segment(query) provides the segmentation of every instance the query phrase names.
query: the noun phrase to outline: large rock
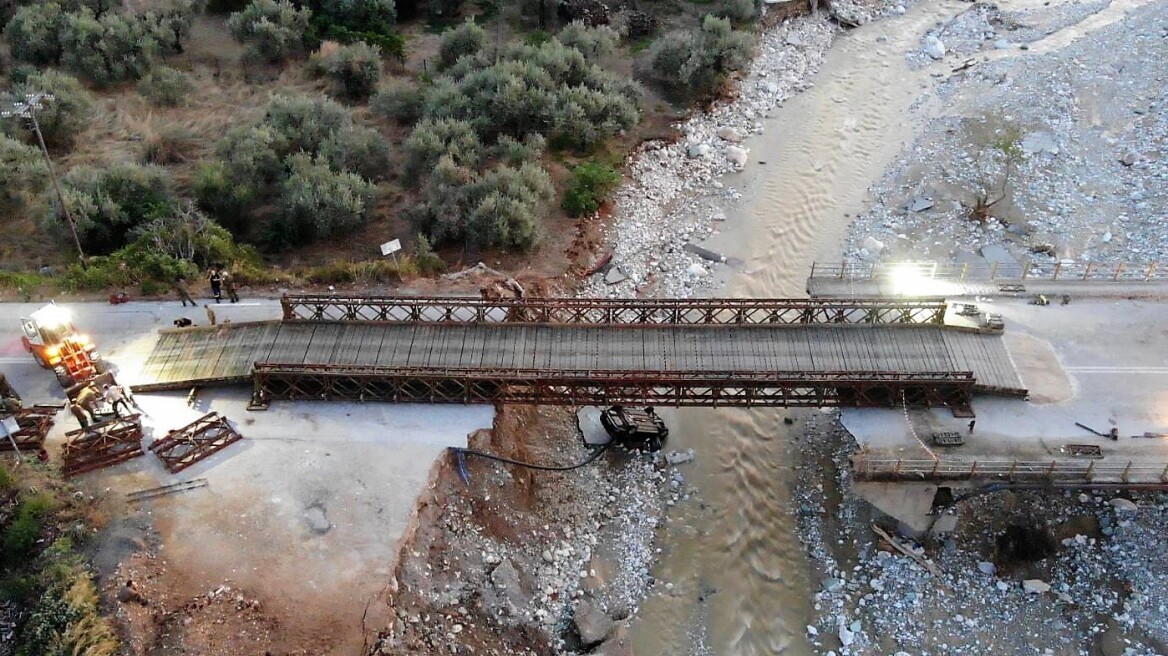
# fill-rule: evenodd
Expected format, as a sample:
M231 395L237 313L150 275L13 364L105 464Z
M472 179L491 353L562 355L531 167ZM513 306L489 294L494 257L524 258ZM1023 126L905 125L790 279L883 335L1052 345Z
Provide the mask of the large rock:
M1138 510L1138 505L1135 503L1127 499L1118 497L1110 500L1109 504L1118 511L1134 511Z
M695 158L707 156L711 150L711 148L708 144L702 143L690 145L687 152L690 158Z
M486 608L493 614L499 613L513 617L519 615L521 611L528 604L529 596L523 589L518 572L512 562L508 559L503 559L490 574L490 586L484 586L483 595L483 601Z
M574 621L583 646L590 647L600 643L606 639L615 626L614 621L605 613L598 608L589 600L585 599L577 605L574 615Z
M1047 131L1038 131L1027 134L1021 141L1019 146L1023 152L1028 155L1043 153L1048 153L1054 155L1058 154L1060 150L1053 134Z
M923 51L930 57L935 60L939 60L943 58L946 53L946 47L940 39L932 35L925 36Z
M727 126L719 129L716 134L719 138L733 143L737 143L741 141L742 137L738 131L735 128Z
M1048 583L1038 579L1027 579L1022 582L1022 586L1025 591L1032 593L1041 594L1049 591L1052 587Z
M885 244L882 242L869 235L865 237L861 244L863 248L873 254L878 254L884 250Z
M728 160L732 163L739 169L745 168L748 158L748 151L738 146L731 146L726 149L725 153Z

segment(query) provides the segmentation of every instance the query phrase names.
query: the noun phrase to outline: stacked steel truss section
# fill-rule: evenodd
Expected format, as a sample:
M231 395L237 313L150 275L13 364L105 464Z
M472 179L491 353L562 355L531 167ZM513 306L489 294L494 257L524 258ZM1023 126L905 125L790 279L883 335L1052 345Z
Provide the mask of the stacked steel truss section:
M162 460L165 467L170 473L176 473L210 456L243 438L229 423L226 417L212 411L180 429L169 431L165 438L151 444L149 448Z
M540 298L517 300L498 300L440 297L343 297L323 295L283 296L283 320L340 321L361 321L458 324L493 322L509 322L628 326L669 325L829 324L943 324L946 305L943 298L907 299L640 299Z
M971 372L913 373L891 372L812 372L664 371L660 372L466 368L458 369L402 368L350 365L289 365L274 363L255 364L252 409L264 408L271 400L346 400L403 402L572 405L642 404L688 406L878 407L895 407L902 404L964 408L970 404L975 380Z
M103 468L143 455L141 444L142 432L140 415L135 414L122 418L117 418L94 425L86 429L79 429L66 433L67 440L63 448L63 473L67 478L82 473Z
M12 451L14 447L22 453L39 453L43 448L43 444L48 433L54 424L56 412L60 410L58 406L35 406L27 408L22 408L12 413L12 417L16 420L19 430L10 433L8 439L0 439L0 452L7 451Z

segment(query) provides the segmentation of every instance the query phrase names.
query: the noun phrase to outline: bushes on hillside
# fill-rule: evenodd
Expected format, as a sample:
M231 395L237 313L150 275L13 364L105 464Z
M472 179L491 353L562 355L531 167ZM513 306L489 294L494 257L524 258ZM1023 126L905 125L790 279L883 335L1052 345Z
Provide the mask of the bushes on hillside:
M177 3L171 6L135 14L118 13L99 3L82 3L76 6L47 2L28 5L17 11L5 30L13 58L39 66L59 64L102 85L138 78L148 71L155 55L181 53L183 41L188 35L192 19L192 8L189 3Z
M439 69L445 69L453 65L460 57L479 54L486 40L486 36L484 30L472 21L468 20L456 27L445 31L442 35L439 50Z
M563 209L571 216L576 217L595 213L620 182L620 173L611 167L595 162L588 162L574 168L566 189L562 205Z
M247 46L247 56L253 59L274 63L308 51L306 35L312 15L309 8L298 8L288 0L252 0L242 11L233 13L228 20L228 27L234 37Z
M414 84L400 80L393 80L381 86L370 102L370 108L374 113L395 121L403 125L415 123L422 113L423 92Z
M406 177L415 178L433 169L443 157L449 158L453 165L463 167L475 167L481 161L483 148L478 136L470 124L464 121L449 119L426 119L418 124L403 144L405 155L404 170Z
M374 130L354 125L349 111L332 100L302 96L278 96L272 99L260 124L233 128L217 147L218 161L205 164L196 176L194 191L200 206L236 235L247 235L273 248L283 248L321 237L330 237L354 228L368 217L374 187L367 181L383 176L389 167L389 148L383 137ZM263 206L274 206L280 209L266 224L252 220ZM319 225L307 217L314 202L326 216ZM325 192L341 194L335 199L324 198Z
M674 32L662 38L653 46L652 59L654 71L664 83L691 97L701 97L717 91L724 83L728 74L747 65L753 47L750 33L733 30L729 20L712 16L706 16L698 33Z
M137 227L152 220L173 214L180 205L170 178L165 170L153 165L120 164L101 168L82 166L73 167L61 180L63 199L69 206L78 234L87 253L101 255L110 253L126 244L128 234ZM47 223L50 229L59 234L63 234L65 222L59 203L54 199Z
M724 0L723 4L714 11L715 15L728 19L732 22L740 25L749 23L754 20L757 11L756 7L755 0Z
M144 77L140 81L137 88L139 93L153 104L157 106L173 106L186 105L194 89L194 85L189 75L170 67L160 66L154 68Z
M4 136L0 136L0 209L13 209L26 204L29 199L39 193L48 180L48 170L41 153L38 148Z
M461 58L427 91L423 106L423 115L430 118L454 118L469 122L484 140L490 142L503 134L521 138L530 132L546 135L558 146L589 149L599 141L635 124L640 116L636 101L638 91L635 85L587 61L583 54L553 39L537 46L525 45L509 48L496 63L481 55Z
M606 25L594 27L590 27L579 21L568 24L555 36L563 45L578 50L590 61L594 62L614 52L620 40L620 35L617 31Z
M335 171L323 157L313 158L303 152L289 157L290 175L281 183L279 213L269 226L270 240L277 247L294 245L350 232L364 224L372 208L375 187L356 173Z
M312 71L330 81L332 95L349 101L360 101L369 98L377 87L383 69L380 49L362 42L336 47L328 52L313 56Z
M16 85L14 92L20 97L30 94L43 92L53 95L53 101L46 100L37 112L37 119L46 145L52 150L66 150L71 148L77 135L83 131L89 122L93 105L93 98L73 76L51 70L31 74L23 83ZM8 134L31 142L33 138L26 119L19 117L11 117L4 120L4 130Z

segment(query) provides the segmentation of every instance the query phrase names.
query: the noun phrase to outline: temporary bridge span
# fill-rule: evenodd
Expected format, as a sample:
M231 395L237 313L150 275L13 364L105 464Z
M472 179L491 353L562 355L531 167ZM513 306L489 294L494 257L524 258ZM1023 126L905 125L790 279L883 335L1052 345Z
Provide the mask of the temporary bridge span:
M544 299L498 300L422 297L344 297L311 295L282 298L283 320L163 330L134 388L138 392L252 383L254 407L285 399L365 400L456 403L601 404L633 403L702 406L946 406L965 412L975 391L1021 396L1026 394L1000 336L945 325L946 302L942 299Z

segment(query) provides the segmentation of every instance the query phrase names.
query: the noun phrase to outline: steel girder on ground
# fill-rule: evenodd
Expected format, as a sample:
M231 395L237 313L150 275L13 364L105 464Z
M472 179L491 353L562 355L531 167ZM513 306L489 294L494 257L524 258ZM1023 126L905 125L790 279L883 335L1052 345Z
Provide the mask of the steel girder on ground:
M698 372L588 371L520 369L444 369L335 365L288 365L257 362L253 374L253 408L263 408L271 400L340 400L482 404L508 403L554 405L601 405L632 404L692 406L873 407L894 407L902 404L968 408L975 383L971 372L913 373L889 372Z
M142 432L140 416L135 414L122 418L116 418L82 429L66 432L67 441L63 448L63 474L67 477L110 466L144 454L141 446Z
M643 326L648 325L718 325L847 323L852 324L943 324L946 305L943 297L911 300L878 299L630 299L542 298L518 300L490 300L471 298L295 295L282 297L283 320L340 321L370 321L404 323L439 323L448 324L500 322Z
M220 415L216 412L211 412L183 427L169 432L164 438L151 444L150 449L162 460L165 467L172 474L189 467L240 440L242 436L230 425L226 417Z
M858 481L887 482L921 481L926 482L968 481L1021 483L1042 482L1052 484L1065 483L1168 484L1168 462L1143 459L1103 462L1093 459L1077 459L1059 458L1023 460L987 457L971 458L906 459L858 455L851 458L851 468L854 479Z
M16 450L23 452L39 453L42 449L48 432L54 424L59 406L34 406L15 411L12 415L18 426L18 430L9 434L7 438L0 439L0 452Z

